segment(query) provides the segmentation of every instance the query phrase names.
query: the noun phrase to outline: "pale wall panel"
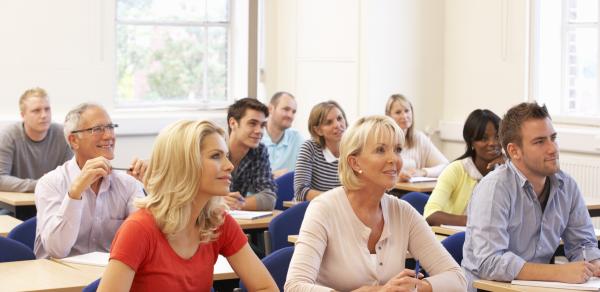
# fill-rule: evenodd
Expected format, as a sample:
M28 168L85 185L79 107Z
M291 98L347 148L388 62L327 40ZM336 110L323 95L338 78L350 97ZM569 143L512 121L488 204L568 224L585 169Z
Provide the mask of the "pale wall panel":
M297 95L300 97L298 103L302 105L302 110L297 115L296 126L308 136L307 123L310 110L314 105L322 101L331 99L337 101L341 105L345 112L350 123L356 120L357 116L358 92L358 72L357 64L352 62L298 62L297 82L298 86L298 90Z
M297 57L301 59L330 59L355 60L358 56L359 7L358 0L302 0L297 2L298 16L297 20L298 48L298 53Z

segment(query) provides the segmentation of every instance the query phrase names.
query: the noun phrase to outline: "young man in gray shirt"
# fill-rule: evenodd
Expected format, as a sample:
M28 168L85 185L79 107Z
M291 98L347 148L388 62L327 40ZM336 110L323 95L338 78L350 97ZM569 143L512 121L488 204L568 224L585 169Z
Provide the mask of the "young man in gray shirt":
M46 173L61 165L74 155L64 139L62 125L51 123L51 109L46 91L41 88L33 88L24 92L19 101L20 112L22 121L4 127L0 132L0 191L21 192L34 192L37 180Z

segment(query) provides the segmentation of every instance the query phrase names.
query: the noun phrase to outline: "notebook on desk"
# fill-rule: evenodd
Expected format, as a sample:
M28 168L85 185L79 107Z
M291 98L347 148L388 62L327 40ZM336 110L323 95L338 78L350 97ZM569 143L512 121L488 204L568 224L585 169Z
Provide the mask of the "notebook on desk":
M428 182L433 182L437 181L437 178L427 177L411 177L409 180L410 183Z
M599 291L600 291L600 278L596 277L591 277L586 283L578 284L573 284L557 282L539 281L534 281L514 280L510 283L514 285L531 286L549 288L565 289L574 290Z
M68 263L80 264L98 266L107 266L109 259L109 253L103 252L94 252L70 257L61 259L59 260Z
M270 216L274 213L271 211L252 211L236 210L232 210L228 212L234 219L249 220L256 219Z
M461 232L459 231L466 231L466 226L462 226L450 225L441 224L440 227L454 230Z

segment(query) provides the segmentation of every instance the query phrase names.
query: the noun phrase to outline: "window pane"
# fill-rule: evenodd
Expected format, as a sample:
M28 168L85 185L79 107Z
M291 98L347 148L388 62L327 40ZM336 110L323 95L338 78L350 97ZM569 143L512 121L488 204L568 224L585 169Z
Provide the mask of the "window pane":
M567 12L567 17L568 21L573 23L586 22L598 22L598 0L567 0L568 9Z
M227 41L227 32L225 28L221 27L210 27L208 30L208 52L206 61L207 65L207 86L207 92L206 96L211 98L211 100L227 101L227 58L228 54Z
M188 0L117 0L117 20L154 21L223 21L227 21L227 0L196 0L192 1Z
M597 70L598 66L597 53L597 30L594 28L576 28L567 32L567 37L565 67L565 77L564 82L566 89L563 101L563 111L572 113L587 114L596 114L599 109L598 86L597 82L598 74Z
M228 18L227 12L228 10L228 0L209 0L206 2L207 6L207 16L206 20L209 21L226 21Z
M206 77L204 72L205 60L205 28L120 25L117 31L118 44L117 51L118 89L119 102L132 103L154 101L178 102L185 101L194 103L207 98L222 100L226 100L226 62L217 54L208 54L209 72ZM210 39L218 40L226 39L226 29L222 28ZM207 91L204 87L206 78L218 82L215 86L211 85L212 91L206 96ZM223 50L223 43L209 45L209 52Z

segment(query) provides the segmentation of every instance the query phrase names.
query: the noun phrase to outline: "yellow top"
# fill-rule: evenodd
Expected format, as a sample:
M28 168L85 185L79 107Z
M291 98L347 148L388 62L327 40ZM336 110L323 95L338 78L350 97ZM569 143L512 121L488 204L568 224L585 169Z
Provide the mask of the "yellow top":
M464 215L472 194L474 188L482 176L475 166L471 157L452 162L446 167L439 177L436 185L424 209L424 217L426 218L435 212L440 211L456 215Z

